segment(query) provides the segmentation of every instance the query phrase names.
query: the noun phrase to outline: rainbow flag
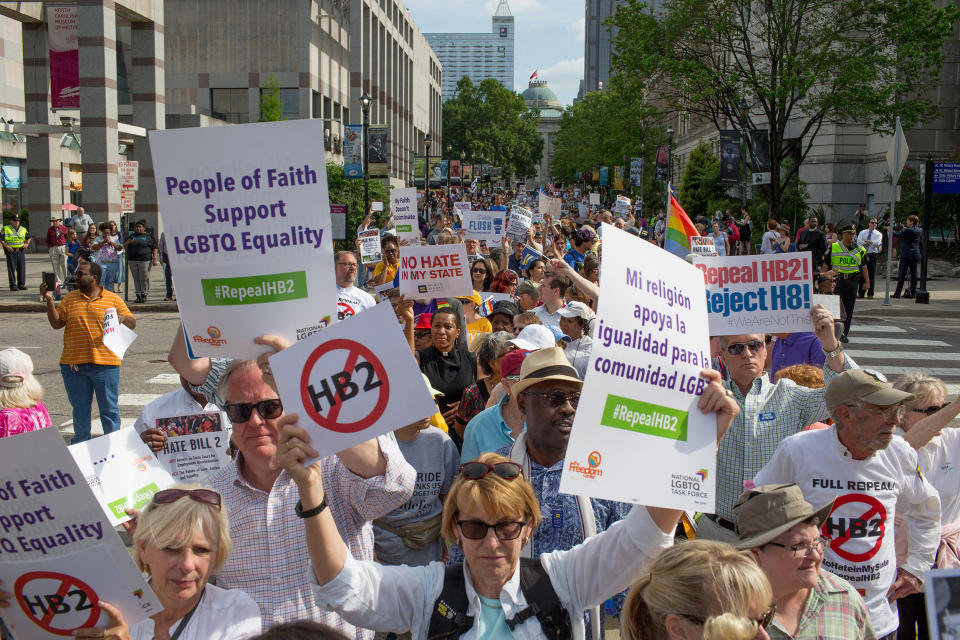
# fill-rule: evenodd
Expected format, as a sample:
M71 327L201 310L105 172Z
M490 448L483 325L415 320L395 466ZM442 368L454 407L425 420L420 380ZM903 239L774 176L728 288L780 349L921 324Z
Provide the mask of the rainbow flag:
M690 237L700 235L694 225L677 200L672 185L668 185L668 198L667 221L664 244L664 249L682 258L691 253Z

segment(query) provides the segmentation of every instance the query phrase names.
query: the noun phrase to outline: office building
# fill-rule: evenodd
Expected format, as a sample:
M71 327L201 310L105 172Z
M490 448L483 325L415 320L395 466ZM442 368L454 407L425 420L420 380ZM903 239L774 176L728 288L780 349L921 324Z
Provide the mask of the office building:
M616 36L617 29L608 27L605 23L614 13L623 0L585 0L584 79L583 93L596 91L609 81L611 70L611 63L612 41Z
M511 13L507 0L501 0L492 19L492 28L490 33L429 33L425 36L438 57L443 68L442 99L446 101L455 95L457 84L462 77L469 77L475 85L488 78L494 78L509 90L514 91L514 18Z

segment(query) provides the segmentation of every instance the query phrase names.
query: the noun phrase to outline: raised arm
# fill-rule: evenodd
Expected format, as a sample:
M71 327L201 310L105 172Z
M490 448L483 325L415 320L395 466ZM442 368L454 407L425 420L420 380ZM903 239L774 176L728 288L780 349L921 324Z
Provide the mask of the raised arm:
M558 259L554 259L549 262L553 271L567 275L572 281L577 290L593 300L599 300L599 287L582 276L572 267L563 260Z
M182 326L179 326L176 331L174 339L168 355L168 363L192 385L197 386L202 385L206 380L212 368L211 359L206 357L191 359L188 354Z
M917 451L924 446L960 413L960 394L950 404L932 415L925 417L913 425L908 431L903 434L904 439Z

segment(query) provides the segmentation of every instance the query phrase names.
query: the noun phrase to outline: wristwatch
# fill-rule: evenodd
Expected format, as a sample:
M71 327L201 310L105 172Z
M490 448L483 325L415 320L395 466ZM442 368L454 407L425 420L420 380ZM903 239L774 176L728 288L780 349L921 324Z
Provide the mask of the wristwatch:
M844 348L842 344L838 340L837 346L834 350L828 351L821 346L822 351L828 360L829 359L835 357L844 352Z

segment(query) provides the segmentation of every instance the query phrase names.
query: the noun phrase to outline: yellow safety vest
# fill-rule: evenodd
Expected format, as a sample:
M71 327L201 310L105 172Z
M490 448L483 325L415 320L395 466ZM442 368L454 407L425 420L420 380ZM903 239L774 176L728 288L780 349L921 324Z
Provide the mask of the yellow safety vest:
M841 273L847 274L860 272L860 270L865 251L862 247L856 245L850 249L846 248L841 242L834 242L831 246L831 265L833 269Z
M22 225L16 229L9 225L5 225L3 228L4 241L13 249L19 249L24 247L27 231Z

